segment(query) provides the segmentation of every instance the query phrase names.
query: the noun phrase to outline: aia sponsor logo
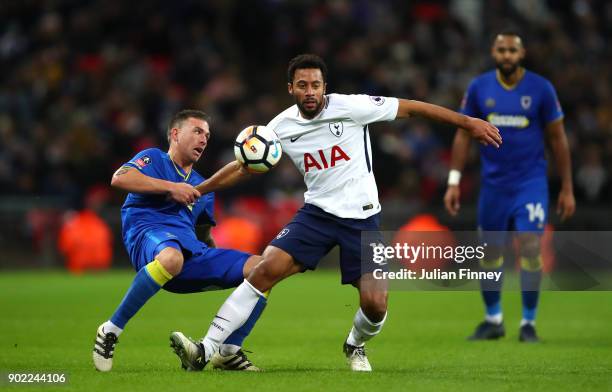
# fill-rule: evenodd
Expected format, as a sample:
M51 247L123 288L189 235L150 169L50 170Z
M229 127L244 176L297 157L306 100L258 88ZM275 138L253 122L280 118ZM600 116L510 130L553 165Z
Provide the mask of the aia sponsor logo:
M304 170L306 174L311 170L321 170L336 166L339 161L349 161L350 157L344 152L340 146L335 145L328 151L319 150L315 153L305 153L303 158L304 162Z

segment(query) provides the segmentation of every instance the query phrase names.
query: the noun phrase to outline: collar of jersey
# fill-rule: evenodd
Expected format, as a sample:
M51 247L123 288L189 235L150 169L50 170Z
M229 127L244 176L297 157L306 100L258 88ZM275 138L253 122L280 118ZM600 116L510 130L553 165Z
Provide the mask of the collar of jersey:
M519 68L522 70L522 74L518 80L517 81L517 82L511 85L504 82L500 76L500 74L498 70L497 69L495 70L496 78L499 83L504 89L509 91L515 89L525 77L526 71L523 67Z
M182 177L185 182L187 182L190 176L193 169L188 172L189 173L183 174L185 173L181 168L176 165L171 156L167 153L166 153L173 166L178 174Z

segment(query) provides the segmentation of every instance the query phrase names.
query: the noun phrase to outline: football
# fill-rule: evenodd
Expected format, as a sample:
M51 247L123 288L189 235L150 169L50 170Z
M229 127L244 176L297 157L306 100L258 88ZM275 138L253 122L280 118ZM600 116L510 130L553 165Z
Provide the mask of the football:
M274 131L262 125L252 125L242 130L237 137L234 146L234 151L236 159L245 165L248 170L253 173L264 173L268 171L278 163L282 155L282 149L280 141L278 137Z

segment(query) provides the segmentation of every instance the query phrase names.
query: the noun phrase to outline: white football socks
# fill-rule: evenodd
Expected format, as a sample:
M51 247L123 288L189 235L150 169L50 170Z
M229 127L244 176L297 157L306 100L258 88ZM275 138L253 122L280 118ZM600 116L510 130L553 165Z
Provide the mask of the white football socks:
M104 323L103 324L103 332L106 333L112 332L113 333L118 337L123 331L123 329L115 325L112 321L109 320Z
M485 320L490 323L497 325L498 325L502 324L503 320L503 313L499 313L492 315L485 314Z
M359 347L363 346L366 342L378 334L381 330L387 318L387 313L380 322L374 323L366 317L361 308L359 308L354 317L354 323L346 342L350 345Z
M260 298L264 297L262 293L254 287L245 279L227 299L221 307L212 322L206 335L202 340L205 351L205 360L208 361L214 352L218 350L220 346L231 334L245 323L258 302Z
M534 326L535 326L535 320L528 320L523 318L520 323L520 327L522 327L529 324L529 325Z

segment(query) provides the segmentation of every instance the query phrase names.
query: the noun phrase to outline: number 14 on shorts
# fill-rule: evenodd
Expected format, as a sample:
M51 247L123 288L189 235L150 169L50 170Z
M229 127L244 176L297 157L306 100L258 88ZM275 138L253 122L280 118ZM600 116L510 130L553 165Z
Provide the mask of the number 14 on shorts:
M545 212L543 208L541 203L527 203L525 206L529 213L529 222L533 222L537 220L541 223L543 223L545 219Z

